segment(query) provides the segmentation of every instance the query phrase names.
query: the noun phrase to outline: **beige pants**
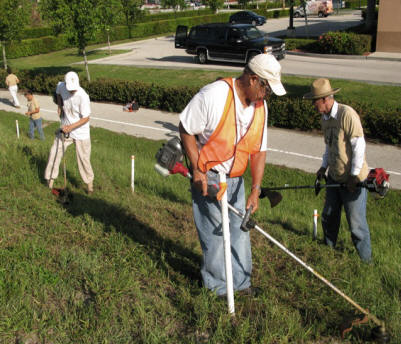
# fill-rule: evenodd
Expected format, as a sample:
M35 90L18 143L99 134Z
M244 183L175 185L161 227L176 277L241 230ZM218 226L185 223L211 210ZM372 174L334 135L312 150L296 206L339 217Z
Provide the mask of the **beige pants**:
M18 98L18 86L16 85L14 85L9 87L9 91L12 97L13 101L13 105L17 107L21 106L20 105Z
M90 161L91 147L91 143L90 139L84 140L77 140L70 138L66 138L64 141L64 151L66 151L67 147L73 143L75 143L77 160L79 171L81 176L83 180L86 184L93 183L94 175ZM44 176L46 180L55 179L58 177L59 171L59 167L63 154L62 142L61 138L57 136L55 139L51 148L48 163L45 172Z

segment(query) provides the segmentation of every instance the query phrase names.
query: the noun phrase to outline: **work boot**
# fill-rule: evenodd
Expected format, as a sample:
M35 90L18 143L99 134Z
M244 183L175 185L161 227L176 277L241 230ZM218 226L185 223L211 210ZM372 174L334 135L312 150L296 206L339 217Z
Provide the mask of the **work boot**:
M54 179L49 179L48 181L47 179L47 184L50 189L54 188L53 187L54 181Z
M93 182L91 182L87 184L87 192L88 194L92 194L93 192Z

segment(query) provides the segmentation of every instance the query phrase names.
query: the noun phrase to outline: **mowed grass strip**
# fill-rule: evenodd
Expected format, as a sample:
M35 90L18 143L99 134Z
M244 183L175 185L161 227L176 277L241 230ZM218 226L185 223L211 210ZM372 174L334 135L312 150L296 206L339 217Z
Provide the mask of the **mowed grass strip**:
M340 341L340 329L345 320L355 317L356 313L350 305L255 231L251 234L253 245L253 284L262 288L263 293L258 299L236 296L236 320L228 316L226 302L200 287L201 250L193 223L188 181L179 176L161 177L154 170L154 155L163 143L114 133L101 129L92 129L92 162L95 174L95 193L88 197L76 165L74 148L70 147L66 155L68 187L72 199L69 204L60 204L43 182L43 173L57 124L51 123L45 127L46 141L29 140L27 136L28 118L17 114L0 111L0 160L0 343L35 341L42 343L332 343ZM337 249L332 250L323 245L320 224L318 241L312 241L312 211L323 207L324 191L316 198L312 190L283 191L283 202L271 210L265 199L255 218L259 225L361 305L385 321L395 344L401 337L400 313L401 305L401 231L401 192L391 190L384 200L376 201L369 197L368 220L371 230L374 261L372 265L362 264L352 245L344 218ZM294 185L313 184L314 176L297 170L267 165L263 185ZM346 343L363 343L367 341L373 324L356 327L345 339ZM135 194L130 189L131 155L135 155ZM21 137L17 140L15 130L15 119L20 123ZM61 173L55 186L63 186ZM246 173L246 185L249 191L250 177Z

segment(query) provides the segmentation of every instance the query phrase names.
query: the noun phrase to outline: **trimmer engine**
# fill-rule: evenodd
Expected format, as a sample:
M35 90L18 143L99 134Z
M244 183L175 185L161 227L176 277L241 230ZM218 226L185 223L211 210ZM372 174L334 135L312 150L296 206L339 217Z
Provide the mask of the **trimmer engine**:
M389 180L389 174L387 174L383 168L374 168L376 169L371 169L366 180L363 183L366 188L371 192L373 192L377 194L379 198L383 198L387 193L389 189L390 185Z

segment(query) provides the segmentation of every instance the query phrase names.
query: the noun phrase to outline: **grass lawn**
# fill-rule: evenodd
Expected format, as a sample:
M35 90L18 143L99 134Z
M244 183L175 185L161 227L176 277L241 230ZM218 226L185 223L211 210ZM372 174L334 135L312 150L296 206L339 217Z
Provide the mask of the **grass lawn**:
M261 343L366 343L373 324L357 326L341 341L340 330L345 320L356 317L355 309L255 231L251 233L253 249L253 284L262 287L263 294L257 299L236 295L236 318L228 317L226 301L218 298L200 286L201 251L193 223L188 181L179 176L163 178L154 171L154 155L161 146L161 142L120 135L98 128L91 129L92 149L92 162L95 174L95 194L88 196L78 172L73 147L68 150L66 156L68 186L72 199L69 204L60 204L43 182L43 173L57 123L45 123L45 141L27 139L28 118L17 114L0 111L0 175L0 343ZM317 242L312 240L312 209L322 209L324 190L317 198L311 190L283 191L284 200L272 210L265 200L254 218L260 226L361 305L385 321L394 344L401 338L401 232L401 192L391 190L384 200L376 201L369 197L367 214L371 230L374 264L362 264L353 247L343 218L337 250L332 250L323 245L320 223ZM313 184L314 176L297 170L267 165L262 186ZM130 189L130 155L135 155L135 194ZM21 138L17 140L15 133L15 119L20 122ZM248 172L244 178L249 191L250 179ZM62 175L56 181L56 187L62 186Z

